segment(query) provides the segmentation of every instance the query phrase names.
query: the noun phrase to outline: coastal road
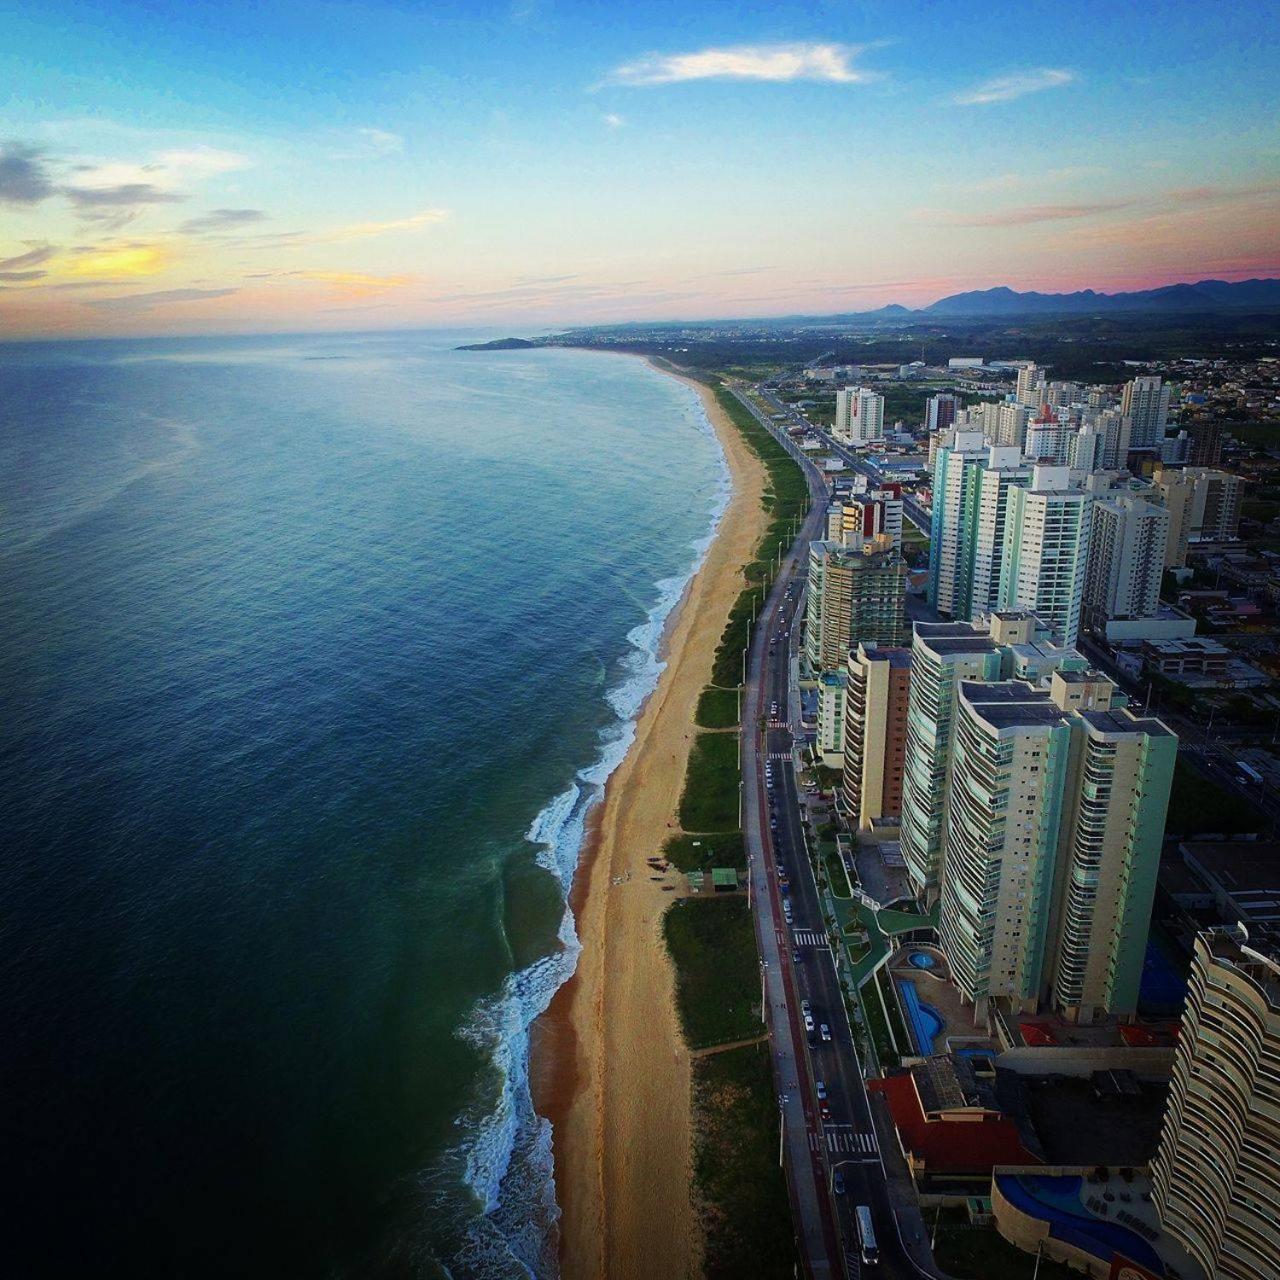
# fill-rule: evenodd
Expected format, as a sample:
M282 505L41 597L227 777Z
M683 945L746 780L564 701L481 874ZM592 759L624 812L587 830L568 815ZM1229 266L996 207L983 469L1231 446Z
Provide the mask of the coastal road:
M785 425L802 427L822 441L824 447L841 460L852 470L864 475L873 486L882 483L885 477L871 459L836 441L830 433L808 421L799 411L780 399L772 392L761 389L760 394L776 415L785 415ZM913 496L903 493L903 515L927 537L931 531L931 516ZM776 424L770 423L771 429L776 429Z
M789 1176L798 1234L810 1273L907 1277L932 1274L918 1267L901 1245L866 1091L805 842L793 750L800 737L800 713L794 677L795 650L804 595L808 541L821 536L829 493L822 473L743 395L738 398L801 462L815 503L767 598L751 646L743 719L743 771L747 794L745 830L780 1090ZM878 1267L861 1267L853 1210L858 1203L871 1207L880 1253ZM806 1003L815 1029L811 1037L803 1021ZM837 1173L845 1186L843 1195L833 1191Z

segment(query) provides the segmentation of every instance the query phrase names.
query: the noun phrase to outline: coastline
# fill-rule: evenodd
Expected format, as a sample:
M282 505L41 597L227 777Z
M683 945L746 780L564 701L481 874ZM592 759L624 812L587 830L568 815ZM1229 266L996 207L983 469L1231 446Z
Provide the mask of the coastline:
M531 1079L536 1110L552 1122L562 1272L566 1279L606 1276L696 1276L700 1270L700 1236L689 1191L692 1182L691 1065L675 1009L674 974L661 934L661 918L673 897L648 878L646 861L679 826L676 814L695 729L693 719L723 628L764 529L764 468L705 386L657 365L652 366L696 390L725 455L733 489L713 539L667 624L661 647L666 666L640 714L631 748L610 778L590 818L570 898L581 948L574 976L561 987L533 1029Z

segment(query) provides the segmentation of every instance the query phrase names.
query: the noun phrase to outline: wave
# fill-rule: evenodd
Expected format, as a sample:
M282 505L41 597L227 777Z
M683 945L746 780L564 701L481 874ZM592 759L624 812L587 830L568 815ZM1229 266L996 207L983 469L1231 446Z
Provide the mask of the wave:
M620 661L621 679L603 695L618 720L601 731L599 756L537 814L524 838L537 848L536 861L559 878L566 903L558 934L562 949L507 977L500 994L480 1005L462 1033L465 1039L487 1053L502 1082L496 1107L484 1117L461 1120L472 1131L462 1147L468 1184L483 1207L483 1215L472 1222L463 1251L452 1261L452 1273L497 1278L519 1273L537 1280L551 1280L558 1275L558 1207L555 1194L551 1124L534 1110L529 1080L530 1029L574 971L581 948L568 900L590 812L603 796L606 783L634 742L638 715L665 667L663 640L670 617L712 545L733 489L724 450L719 449L720 470L706 534L691 544L692 558L685 574L655 581L658 598L643 621L626 635L628 650ZM692 390L695 427L719 443L699 398Z

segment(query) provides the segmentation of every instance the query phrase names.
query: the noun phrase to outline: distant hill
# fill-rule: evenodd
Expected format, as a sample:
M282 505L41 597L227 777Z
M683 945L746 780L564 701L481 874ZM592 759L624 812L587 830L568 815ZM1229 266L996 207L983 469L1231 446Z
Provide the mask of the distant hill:
M1206 280L1192 284L1182 283L1149 290L1110 294L1087 290L1069 293L1018 292L1004 286L955 294L943 298L923 309L925 315L1009 316L1037 314L1145 312L1176 313L1201 312L1243 308L1280 309L1280 279L1252 279L1238 282Z
M485 351L522 350L532 348L539 344L527 340L515 337L508 337L480 343L463 345L455 349L462 351Z

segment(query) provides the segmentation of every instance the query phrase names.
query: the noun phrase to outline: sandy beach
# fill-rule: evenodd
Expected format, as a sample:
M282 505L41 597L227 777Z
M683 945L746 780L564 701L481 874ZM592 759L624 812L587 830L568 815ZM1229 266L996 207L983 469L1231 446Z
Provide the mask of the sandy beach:
M700 1272L700 1238L691 1203L691 1060L682 1040L674 1004L674 975L661 937L660 920L673 897L650 879L646 861L678 827L677 809L695 729L693 718L725 621L742 585L742 566L752 557L765 524L760 501L765 471L706 388L689 381L700 394L728 459L734 490L717 535L669 625L665 670L639 717L635 744L609 781L580 863L572 899L583 948L575 974L535 1029L533 1082L538 1110L553 1122L557 1193L562 1208L561 1253L565 1280L595 1280L600 1277L694 1277Z

